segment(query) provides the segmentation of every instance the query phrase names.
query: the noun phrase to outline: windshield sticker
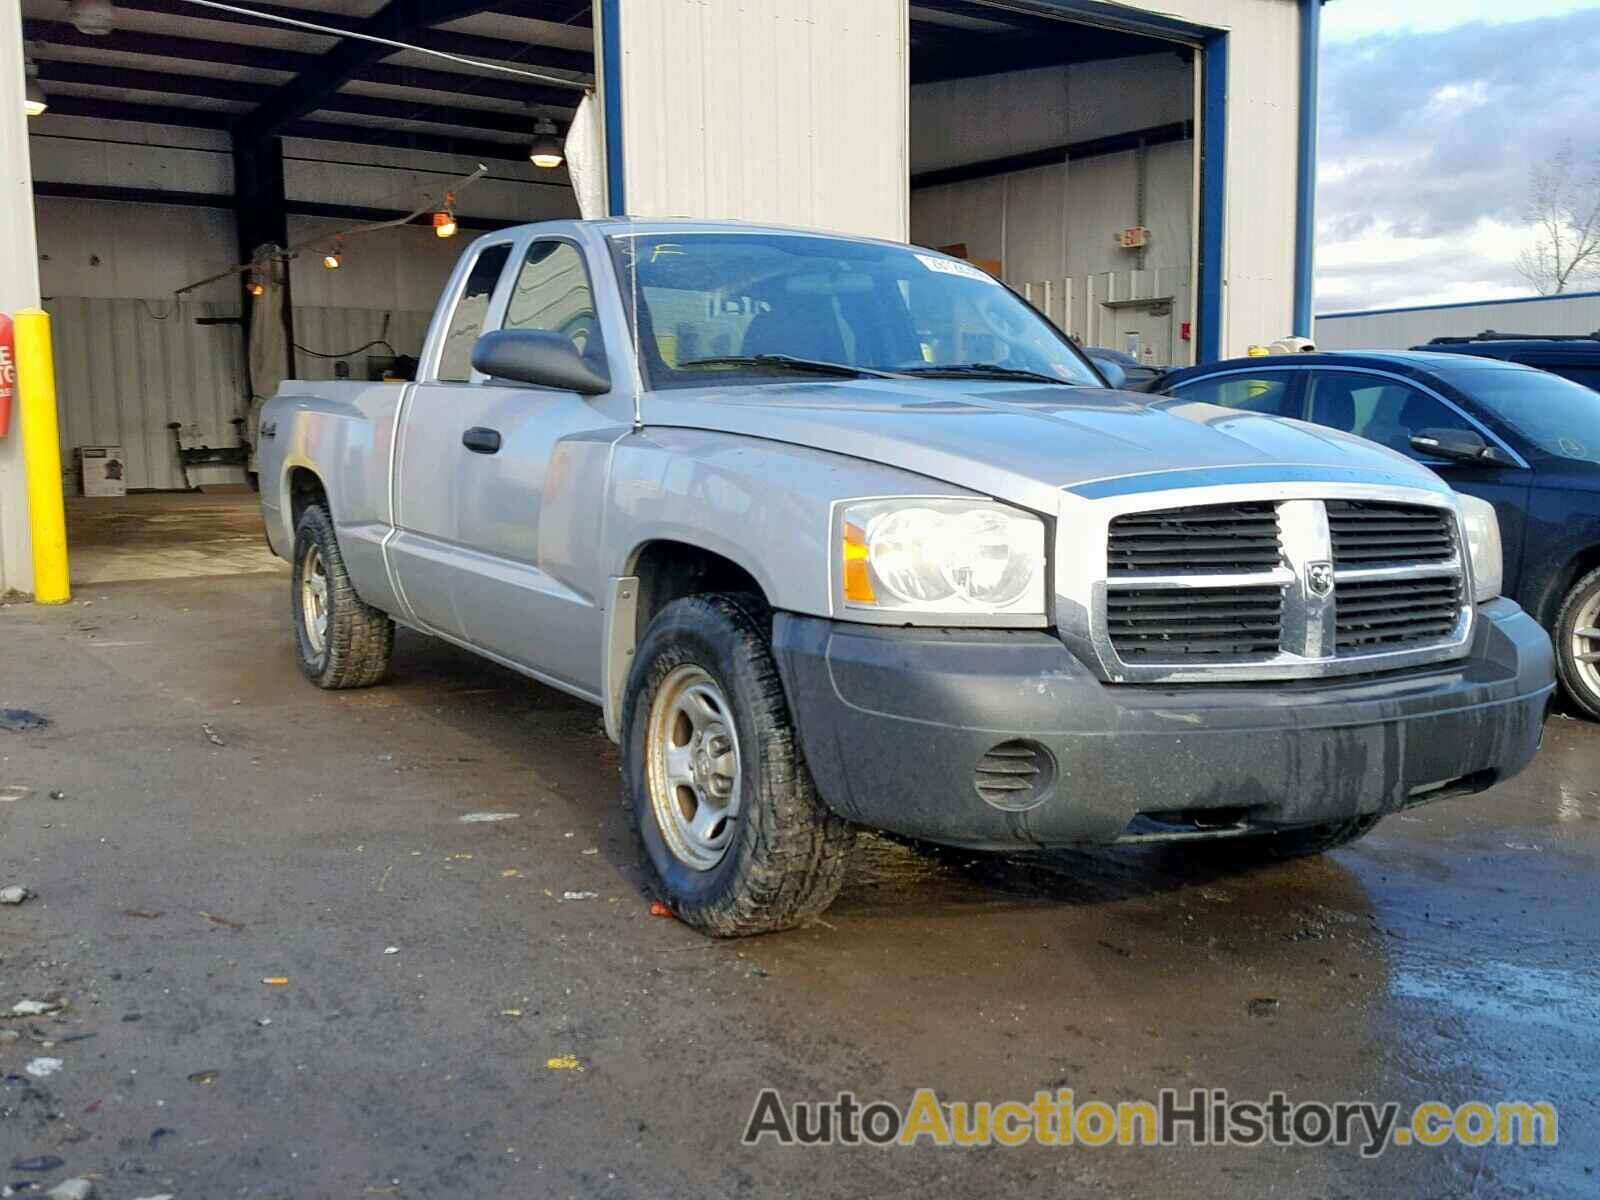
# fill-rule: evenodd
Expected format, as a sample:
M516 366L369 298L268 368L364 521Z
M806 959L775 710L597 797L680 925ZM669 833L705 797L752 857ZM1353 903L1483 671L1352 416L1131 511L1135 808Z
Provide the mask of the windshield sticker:
M998 285L1000 281L978 267L966 262L918 253L914 256L928 269L938 273L973 279Z

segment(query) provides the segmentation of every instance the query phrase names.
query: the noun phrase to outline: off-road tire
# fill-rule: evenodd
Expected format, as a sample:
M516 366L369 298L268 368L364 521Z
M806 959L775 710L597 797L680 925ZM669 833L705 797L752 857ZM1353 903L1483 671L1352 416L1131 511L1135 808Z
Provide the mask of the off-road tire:
M297 659L304 675L322 689L334 690L367 687L382 681L389 668L395 640L395 624L386 614L362 601L353 587L344 563L331 517L322 505L309 505L296 523L291 590L291 621L295 636ZM307 551L313 545L320 553L327 582L327 631L323 648L318 652L308 631L302 598Z
M1318 855L1355 842L1370 833L1382 819L1379 814L1365 814L1347 820L1284 830L1276 833L1254 834L1199 843L1198 847L1215 861L1226 861L1244 864L1285 861Z
M1574 643L1580 615L1590 608L1600 590L1600 568L1579 579L1566 596L1556 618L1553 637L1558 672L1565 694L1574 707L1591 719L1600 720L1600 693L1592 681L1585 678L1582 665L1577 661ZM1589 645L1600 648L1600 642L1590 641Z
M637 835L650 885L681 920L702 932L717 937L745 936L792 928L826 911L842 885L855 828L824 805L810 775L770 648L771 612L756 595L718 593L687 597L668 604L651 622L638 648L627 685L623 715L623 807ZM740 808L733 835L721 860L707 871L690 867L669 849L651 800L647 744L653 701L666 678L685 664L706 672L728 700L739 749Z

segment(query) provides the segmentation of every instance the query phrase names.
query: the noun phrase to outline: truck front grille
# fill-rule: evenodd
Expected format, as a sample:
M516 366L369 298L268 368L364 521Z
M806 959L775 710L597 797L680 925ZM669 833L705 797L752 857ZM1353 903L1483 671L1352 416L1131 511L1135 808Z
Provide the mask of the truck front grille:
M1332 537L1334 561L1341 566L1362 567L1450 560L1455 552L1451 518L1447 511L1415 505L1334 500L1326 502L1330 533Z
M1144 589L1118 586L1107 590L1107 624L1112 644L1124 661L1153 660L1162 661L1250 657L1277 654L1281 640L1283 596L1282 586L1227 588Z
M1112 575L1128 573L1232 573L1274 569L1280 562L1279 531L1276 508L1270 501L1127 514L1111 520L1108 543L1108 569Z
M1091 610L1095 647L1112 678L1200 681L1212 678L1289 678L1363 670L1362 660L1384 656L1383 667L1439 660L1464 654L1472 619L1465 550L1453 507L1410 500L1403 494L1394 497L1253 499L1117 513L1105 523L1105 572L1098 582L1100 598Z
M1337 583L1335 597L1337 650L1340 655L1369 653L1435 642L1451 637L1460 619L1461 581L1457 575L1442 575L1429 577Z

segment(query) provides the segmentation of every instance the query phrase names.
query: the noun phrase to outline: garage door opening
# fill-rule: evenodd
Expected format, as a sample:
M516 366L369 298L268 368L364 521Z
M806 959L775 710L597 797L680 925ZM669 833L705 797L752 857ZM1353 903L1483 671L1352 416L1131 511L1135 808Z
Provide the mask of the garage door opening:
M910 226L912 242L947 250L988 269L1029 300L1080 345L1122 352L1147 369L1195 362L1200 174L1196 116L1201 52L1187 44L974 0L914 0L911 9Z
M267 552L246 454L261 401L283 376L385 383L405 376L420 349L435 298L465 245L480 234L543 218L578 215L567 167L531 161L542 138L563 137L594 71L591 6L440 0L424 4L359 0L298 0L292 8L247 2L228 11L157 0L117 0L106 29L87 33L59 0L21 0L28 78L47 102L28 124L41 292L52 318L71 569L75 584L283 569ZM388 41L345 40L286 21L380 34Z

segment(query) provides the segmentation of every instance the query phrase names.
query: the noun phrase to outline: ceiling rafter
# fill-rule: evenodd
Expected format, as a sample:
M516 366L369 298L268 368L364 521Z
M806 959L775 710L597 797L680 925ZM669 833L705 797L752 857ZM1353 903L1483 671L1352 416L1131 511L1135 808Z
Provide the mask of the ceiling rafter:
M391 48L352 38L340 41L317 59L316 64L280 86L278 95L241 120L237 128L242 141L255 141L278 133L285 125L311 114L363 69L395 53ZM469 35L447 34L431 27L495 9L505 0L391 0L380 11L354 25L352 31L393 40L407 40L439 49L460 46L449 53L466 52L460 39ZM467 44L476 46L479 41L492 41L496 47L515 46L519 58L527 48L498 40L472 38ZM488 47L478 47L472 57L502 57L503 49L492 55L482 53Z

